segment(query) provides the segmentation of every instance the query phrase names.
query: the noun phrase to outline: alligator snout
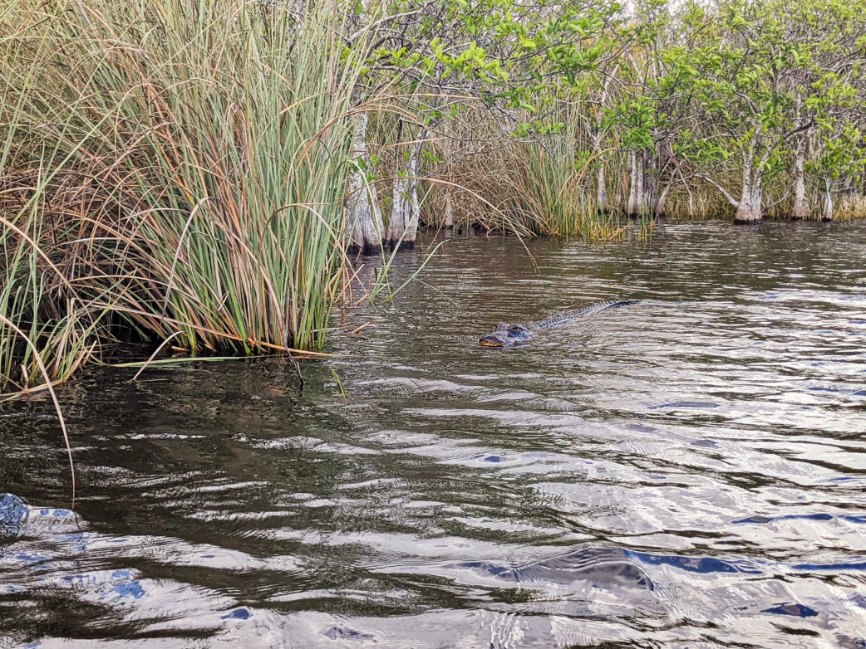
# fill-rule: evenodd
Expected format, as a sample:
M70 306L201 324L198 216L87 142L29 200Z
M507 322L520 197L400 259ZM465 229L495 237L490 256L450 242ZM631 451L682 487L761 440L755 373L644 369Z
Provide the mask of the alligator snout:
M481 346L494 347L500 347L508 345L506 338L498 335L494 333L491 333L482 337L479 342Z
M481 346L494 347L502 347L529 341L533 337L528 328L522 325L516 324L507 324L501 323L496 326L494 331L482 337L479 341Z

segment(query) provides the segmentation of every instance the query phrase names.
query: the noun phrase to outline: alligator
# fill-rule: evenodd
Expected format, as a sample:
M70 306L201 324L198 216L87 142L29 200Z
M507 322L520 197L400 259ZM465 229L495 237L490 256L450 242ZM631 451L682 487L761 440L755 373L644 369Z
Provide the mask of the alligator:
M593 304L578 310L556 315L547 319L525 325L501 323L497 324L494 331L482 337L479 342L481 346L492 347L503 347L515 345L530 341L534 337L533 332L563 325L577 318L601 312L610 309L636 304L640 300L625 300L623 301L610 301Z

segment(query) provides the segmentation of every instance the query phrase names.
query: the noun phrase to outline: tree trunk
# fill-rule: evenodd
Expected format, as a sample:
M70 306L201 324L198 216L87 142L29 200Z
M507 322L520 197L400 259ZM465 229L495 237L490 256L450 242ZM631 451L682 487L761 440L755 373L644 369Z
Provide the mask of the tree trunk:
M392 207L386 238L388 245L393 247L401 238L405 232L409 221L409 211L410 207L409 198L409 181L407 173L399 168L399 162L400 158L398 155L397 170L397 174L393 182Z
M673 184L673 180L671 180L665 187L658 199L655 206L654 211L655 216L661 218L666 217L666 201Z
M757 224L762 222L762 201L763 197L761 172L753 167L753 150L750 150L744 161L743 172L743 182L741 194L734 220L734 224Z
M614 209L620 212L626 211L624 201L627 200L625 191L628 184L628 177L627 170L623 169L621 163L619 166L619 180L616 184L616 191L614 199Z
M753 192L743 195L738 206L734 221L735 224L758 224L762 222L762 211L761 207L762 197L761 192Z
M453 202L454 186L454 157L452 147L453 142L451 138L452 129L451 122L446 120L443 125L445 136L442 140L442 145L444 152L444 156L448 174L448 184L444 186L445 196L445 201L443 223L443 229L449 230L454 228L454 207Z
M601 163L598 170L598 176L597 195L596 199L597 203L597 209L598 213L603 214L607 212L607 192L605 178L605 173L604 164Z
M655 156L645 152L642 157L643 163L643 198L642 213L657 213L656 209L659 198L658 162Z
M795 166L795 192L794 203L791 218L793 220L800 220L808 218L810 214L810 208L809 201L806 194L805 171L805 139L801 138L797 146Z
M375 185L367 181L366 170L369 165L366 143L366 131L369 117L366 112L357 117L353 146L353 158L355 162L355 170L350 173L348 184L348 195L346 203L346 218L349 249L361 250L366 254L374 254L381 250L383 223Z
M760 170L755 168L754 161L757 133L752 138L748 150L743 152L743 177L740 201L733 201L729 195L728 199L736 206L736 212L733 224L757 224L762 222L762 201L763 197L761 184L762 179Z
M601 148L603 135L604 113L603 109L607 99L611 75L605 75L604 87L597 106L594 108L596 119L595 128L590 132L593 142L593 146L592 155L599 155L599 165L597 181L596 207L599 214L605 214L608 210L608 200L605 174L604 161L601 157Z
M763 196L761 171L753 166L754 154L754 146L752 146L744 158L742 187L740 200L735 199L721 184L702 174L696 174L696 177L701 178L716 187L726 199L736 210L734 224L757 224L762 222L762 208Z
M387 242L390 247L398 247L408 249L414 248L416 239L420 213L420 206L417 194L417 173L424 136L423 131L412 145L405 172L401 172L399 168L400 155L397 159L397 172L394 180L392 212L388 227Z
M639 215L639 190L638 173L637 154L633 151L629 151L628 156L629 186L628 202L626 208L627 215L630 217L635 217Z
M834 207L829 178L825 178L825 186L823 206L822 219L823 222L831 222L833 218Z
M445 191L445 203L444 220L443 225L444 229L453 229L453 209L452 188L448 186Z
M410 219L401 247L409 249L414 248L420 219L420 204L418 196L418 178L417 176L421 150L421 142L419 141L414 145L412 153L410 154L409 167L410 189Z

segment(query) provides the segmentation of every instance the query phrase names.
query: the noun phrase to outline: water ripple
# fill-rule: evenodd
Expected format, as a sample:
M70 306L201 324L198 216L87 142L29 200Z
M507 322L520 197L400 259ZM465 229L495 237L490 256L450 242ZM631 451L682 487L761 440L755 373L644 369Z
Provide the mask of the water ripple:
M45 647L108 639L118 646L402 647L821 647L866 648L866 297L863 292L866 226L772 224L740 231L723 224L669 224L659 228L649 246L593 246L554 240L528 242L531 260L517 240L474 238L450 241L394 302L336 313L341 331L364 330L334 339L331 360L305 364L303 389L290 362L278 359L149 370L149 381L128 385L126 370L93 371L60 392L73 434L80 483L77 513L69 513L62 452L49 404L35 401L3 406L0 416L0 492L0 570L0 644L42 642ZM525 322L608 299L641 299L643 303L546 331L527 346L509 350L481 349L476 340L498 321ZM424 257L410 253L396 257L395 273L411 274Z

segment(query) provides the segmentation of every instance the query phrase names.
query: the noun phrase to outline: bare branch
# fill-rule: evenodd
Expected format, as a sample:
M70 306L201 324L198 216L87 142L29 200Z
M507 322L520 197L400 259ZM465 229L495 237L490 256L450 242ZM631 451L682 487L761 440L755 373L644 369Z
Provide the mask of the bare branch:
M695 177L700 178L715 186L730 203L734 208L739 208L739 201L735 199L732 195L719 184L707 176L702 174L695 174Z

